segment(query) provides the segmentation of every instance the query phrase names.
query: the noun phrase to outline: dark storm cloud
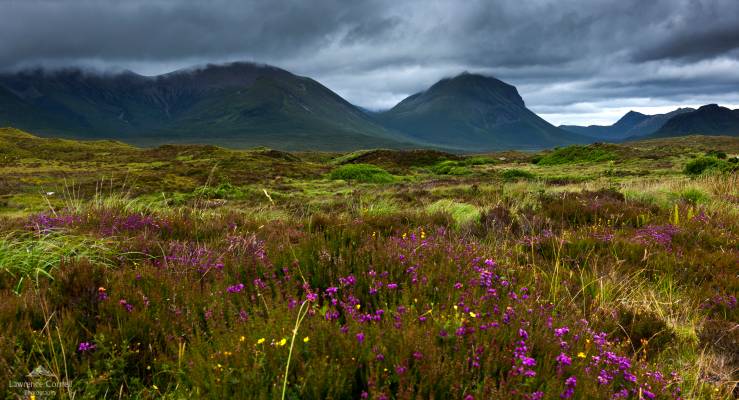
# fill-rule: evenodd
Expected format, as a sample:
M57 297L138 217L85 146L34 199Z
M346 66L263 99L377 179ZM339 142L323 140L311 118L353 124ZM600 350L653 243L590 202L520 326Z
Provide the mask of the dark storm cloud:
M128 68L151 75L196 64L242 60L273 64L315 78L359 105L374 108L386 107L442 78L466 70L494 75L517 86L530 107L554 119L573 110L583 110L578 119L599 119L606 115L587 105L631 102L637 104L666 104L715 98L739 104L739 0L530 0L469 1L397 0L352 1L331 0L255 1L138 1L74 0L60 1L0 1L0 70L36 66L90 65L99 68Z

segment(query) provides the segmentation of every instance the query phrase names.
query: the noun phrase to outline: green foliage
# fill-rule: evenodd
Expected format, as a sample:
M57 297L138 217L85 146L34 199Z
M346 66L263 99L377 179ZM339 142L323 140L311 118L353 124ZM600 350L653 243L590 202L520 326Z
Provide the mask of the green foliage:
M519 169L512 168L508 169L505 169L501 174L504 180L508 181L525 180L532 180L536 178L534 174L528 171L523 170Z
M727 158L727 154L723 151L719 150L710 150L706 152L705 156L710 157L714 157L720 159L725 159Z
M618 155L610 146L598 145L590 145L586 146L576 145L560 148L558 148L553 151L538 158L535 164L542 165L555 165L581 163L592 163L608 161L617 159Z
M693 204L698 204L707 202L709 200L709 196L705 193L699 189L695 188L690 188L681 192L679 196L681 200Z
M431 168L434 173L441 175L454 175L458 176L471 174L473 172L468 168L467 168L463 162L450 160L446 160L439 163L435 165Z
M229 183L222 183L217 186L202 186L193 191L193 196L198 198L215 199L230 199L243 197L245 193L241 188L233 186Z
M725 161L715 157L709 156L702 156L704 157L699 157L692 160L687 163L684 168L684 173L691 175L698 175L710 172L721 172L728 171L730 168L729 164Z
M466 166L481 165L494 164L499 163L499 161L495 159L489 157L483 156L475 156L473 157L466 158L462 161Z
M346 164L334 169L329 175L331 179L336 180L340 179L350 181L355 181L367 183L387 183L395 181L395 177L387 172L387 171L377 166L369 164Z

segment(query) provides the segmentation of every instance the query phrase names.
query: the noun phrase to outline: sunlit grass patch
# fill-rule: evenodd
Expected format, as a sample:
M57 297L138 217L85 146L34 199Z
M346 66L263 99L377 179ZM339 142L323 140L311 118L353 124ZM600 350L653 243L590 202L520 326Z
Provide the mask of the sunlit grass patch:
M62 263L82 260L101 265L112 265L113 250L106 242L85 237L56 232L52 232L44 234L9 234L0 239L0 272L9 274L16 280L15 291L20 291L26 281L37 282L42 278L53 279L54 270L59 267Z
M480 218L481 214L480 210L475 206L446 199L442 199L431 204L427 207L427 211L431 213L448 213L454 220L457 226L462 226L473 223L478 222Z

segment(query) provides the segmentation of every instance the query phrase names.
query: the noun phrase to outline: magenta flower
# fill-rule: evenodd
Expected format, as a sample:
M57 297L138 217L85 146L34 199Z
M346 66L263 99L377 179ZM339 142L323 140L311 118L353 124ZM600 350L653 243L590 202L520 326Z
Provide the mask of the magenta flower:
M577 379L575 376L571 376L565 380L565 382L566 390L561 394L560 395L561 398L566 399L570 398L574 394L574 390L577 384Z
M565 327L558 328L554 330L555 336L557 337L561 337L570 332L569 328L565 326Z
M227 292L232 293L240 293L245 287L245 285L241 283L238 284L230 286L227 288Z
M562 353L558 356L557 356L556 360L559 364L563 366L567 366L571 365L571 359L567 354L563 353Z
M78 346L78 351L82 353L95 350L96 349L96 345L92 343L88 342L80 342Z
M356 338L360 345L361 344L363 343L366 335L362 332L360 332L356 334Z
M133 311L133 305L127 302L128 301L124 299L120 299L119 302L120 305L129 313Z

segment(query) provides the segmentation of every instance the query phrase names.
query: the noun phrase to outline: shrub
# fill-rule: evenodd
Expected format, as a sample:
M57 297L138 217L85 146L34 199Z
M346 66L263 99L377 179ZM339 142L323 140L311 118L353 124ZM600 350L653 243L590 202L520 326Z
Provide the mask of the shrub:
M725 152L718 150L710 150L704 154L708 157L714 157L720 159L725 159L727 158L727 154Z
M617 159L617 154L607 146L601 145L590 145L588 146L574 145L556 149L552 152L542 156L535 163L539 165L554 165L576 163L587 163L609 161Z
M532 173L524 170L516 169L505 169L501 174L505 181L526 180L532 180L537 177Z
M699 175L711 171L724 171L729 169L727 162L715 157L709 156L711 157L702 157L696 158L690 161L685 165L684 172L690 175Z
M457 176L470 174L472 171L468 168L464 166L461 162L449 160L440 162L432 167L432 171L437 174L442 175L453 175Z
M389 173L385 170L377 166L368 164L347 164L334 169L329 175L332 180L352 180L360 182L375 183L387 183L395 180L394 176Z

